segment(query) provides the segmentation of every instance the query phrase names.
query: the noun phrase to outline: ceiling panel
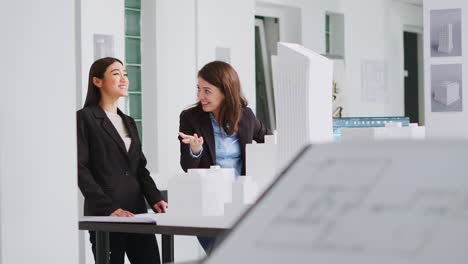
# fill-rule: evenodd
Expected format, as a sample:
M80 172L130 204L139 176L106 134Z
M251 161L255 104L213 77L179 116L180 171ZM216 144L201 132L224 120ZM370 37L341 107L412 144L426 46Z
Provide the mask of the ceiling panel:
M423 4L423 0L397 0L397 1L405 3L414 5L418 6L422 6Z

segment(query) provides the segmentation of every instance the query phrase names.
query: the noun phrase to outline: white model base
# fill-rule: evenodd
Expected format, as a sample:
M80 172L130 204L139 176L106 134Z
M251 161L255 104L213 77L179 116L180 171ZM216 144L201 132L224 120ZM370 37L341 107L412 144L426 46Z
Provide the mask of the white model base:
M385 140L406 139L425 140L425 126L417 126L417 124L411 124L407 127L403 127L396 125L390 124L386 127L374 127L352 128L343 128L341 131L342 135L341 136L342 142L351 141L362 141Z

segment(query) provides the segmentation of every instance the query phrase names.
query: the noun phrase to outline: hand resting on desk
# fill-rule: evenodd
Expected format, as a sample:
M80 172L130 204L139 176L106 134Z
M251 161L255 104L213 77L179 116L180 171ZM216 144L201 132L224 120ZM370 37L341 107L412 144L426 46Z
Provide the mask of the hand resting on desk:
M114 211L114 212L110 214L110 216L123 217L133 217L134 215L134 214L128 211L124 210L120 208Z

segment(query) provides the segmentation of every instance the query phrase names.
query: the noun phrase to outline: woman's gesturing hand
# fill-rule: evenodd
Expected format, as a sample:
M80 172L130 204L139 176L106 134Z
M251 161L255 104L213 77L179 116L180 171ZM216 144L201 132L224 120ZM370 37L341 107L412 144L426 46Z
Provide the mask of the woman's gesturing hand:
M193 136L187 135L181 132L179 132L179 136L182 138L182 142L186 144L190 144L190 146L191 150L194 155L198 155L201 152L203 143L203 137L198 137L196 133Z

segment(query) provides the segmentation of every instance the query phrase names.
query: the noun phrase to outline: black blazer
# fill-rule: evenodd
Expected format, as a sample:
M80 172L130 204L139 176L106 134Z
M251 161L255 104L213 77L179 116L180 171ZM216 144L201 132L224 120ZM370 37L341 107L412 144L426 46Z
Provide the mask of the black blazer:
M135 121L130 117L118 110L118 114L122 117L124 123L131 137L132 141L128 153L123 141L108 117L99 105L92 105L77 111L78 163L78 181L79 187L85 198L84 215L109 215L114 211L119 208L135 213L146 213L147 209L144 198L146 198L149 204L153 205L163 199L148 171L145 167L147 162L143 154Z
M182 138L179 136L180 146L180 163L184 172L191 168L208 168L212 165L216 164L215 142L213 129L209 113L202 110L201 106L197 106L184 111L180 115L180 122L179 131L191 136L195 133L204 139L202 156L194 159L190 154L189 150L190 146L182 142ZM241 175L245 175L245 145L252 142L253 139L258 143L264 143L264 136L271 134L271 131L265 127L263 123L257 119L252 111L249 107L244 107L242 110L241 117L239 122L237 134L240 144L242 164L242 168Z

